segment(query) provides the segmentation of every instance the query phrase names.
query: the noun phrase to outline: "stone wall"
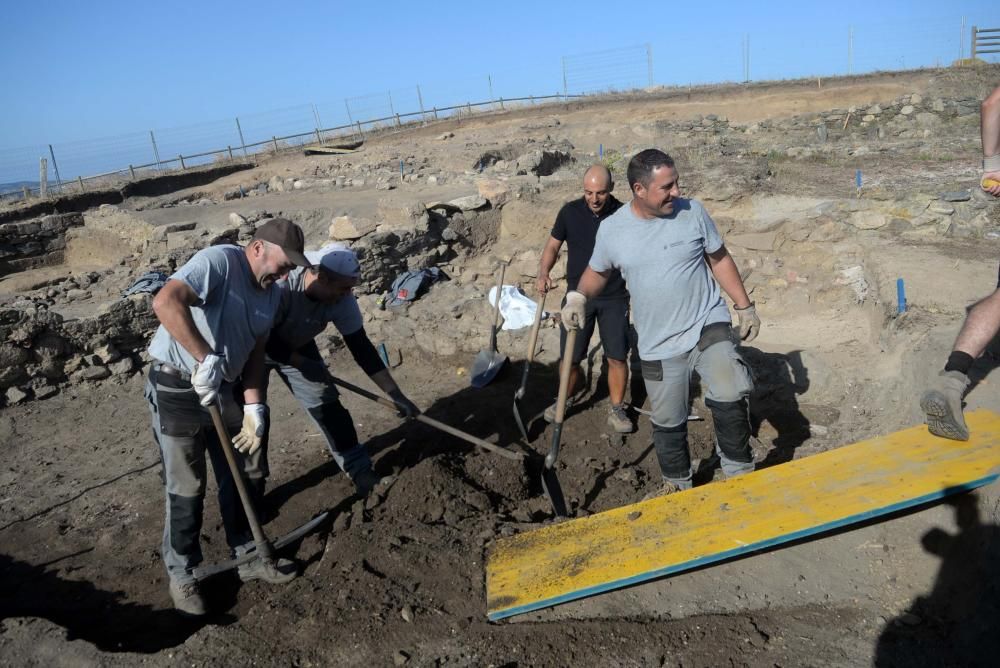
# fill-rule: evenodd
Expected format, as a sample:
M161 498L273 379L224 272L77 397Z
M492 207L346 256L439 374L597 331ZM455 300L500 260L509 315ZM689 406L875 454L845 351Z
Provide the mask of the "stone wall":
M65 237L67 229L84 225L84 217L81 213L52 214L33 221L0 224L0 276L37 267L62 263L66 244Z

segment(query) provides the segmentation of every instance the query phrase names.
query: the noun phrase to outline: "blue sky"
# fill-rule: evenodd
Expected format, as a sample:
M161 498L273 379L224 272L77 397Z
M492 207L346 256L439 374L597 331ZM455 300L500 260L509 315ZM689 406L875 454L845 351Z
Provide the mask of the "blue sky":
M651 45L655 83L678 84L741 80L743 76L743 40L749 35L751 80L847 73L849 26L854 26L853 64L855 72L945 64L959 56L962 17L981 27L1000 27L995 2L918 2L763 3L727 2L620 4L605 2L354 2L123 2L65 2L60 0L27 5L4 13L0 57L4 73L0 111L0 157L50 143L86 155L91 140L120 136L122 145L147 140L149 129L176 137L179 146L211 140L237 116L266 134L300 124L314 107L326 128L346 121L345 98L352 98L355 115L417 110L417 85L426 108L468 98L487 99L490 83L496 95L549 94L562 90L562 57L567 57L570 90L645 85L647 76L643 45ZM622 47L639 47L607 56L577 56Z

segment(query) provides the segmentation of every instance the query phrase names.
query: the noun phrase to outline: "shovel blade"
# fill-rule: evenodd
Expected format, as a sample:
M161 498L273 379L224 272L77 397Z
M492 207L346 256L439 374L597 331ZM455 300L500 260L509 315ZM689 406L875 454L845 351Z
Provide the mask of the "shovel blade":
M484 387L492 381L504 366L508 360L507 356L495 351L491 351L483 350L478 353L474 361L471 373L471 387L480 388Z
M561 486L554 468L549 468L542 464L541 482L544 493L549 500L552 506L554 514L558 517L567 517L568 513L565 500Z

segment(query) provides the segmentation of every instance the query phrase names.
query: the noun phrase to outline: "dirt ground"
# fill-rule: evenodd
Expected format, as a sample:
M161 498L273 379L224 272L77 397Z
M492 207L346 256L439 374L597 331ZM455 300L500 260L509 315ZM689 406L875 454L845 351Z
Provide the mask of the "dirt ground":
M0 665L111 665L722 666L989 665L998 648L1000 486L740 559L498 623L485 619L484 561L494 540L553 520L535 468L482 451L346 392L343 399L388 485L363 500L331 461L319 433L285 388L272 381L270 475L265 514L269 536L279 536L325 510L331 519L286 552L301 564L302 576L287 586L243 585L231 574L210 581L211 614L203 621L183 620L172 610L159 548L163 517L163 491L141 375L67 386L53 397L0 410ZM803 214L823 199L854 197L853 169L863 166L873 186L898 198L971 186L978 147L977 129L967 124L929 138L886 140L867 157L791 160L754 148L727 153L742 133L706 139L657 126L716 113L743 125L894 100L902 95L981 96L990 76L933 71L836 80L675 92L664 98L563 105L449 122L378 138L349 159L286 156L188 193L131 204L135 215L156 226L196 220L205 228L223 227L230 213L261 209L295 215L318 246L333 215L376 216L380 207L412 198L445 200L468 194L475 161L484 150L528 136L563 138L580 147L676 146L683 179L720 223L758 303L764 329L744 353L757 378L752 404L758 466L771 466L919 423L916 396L942 363L967 305L994 288L998 217L975 238L866 229L838 238L799 233L831 222ZM504 333L499 343L512 361L489 387L473 390L466 375L474 354L434 355L411 345L392 375L429 416L521 453L544 453L552 433L539 416L554 396L558 373L550 357L533 365L526 398L531 444L522 444L510 410L524 357L524 335ZM635 502L659 483L647 419L624 440L608 435L606 385L595 353L583 402L567 418L558 473L572 515L581 516ZM341 168L346 161L386 162L408 153L422 153L447 176L439 186L406 183L392 190L291 191L224 203L218 195L244 183ZM497 237L481 257L541 248L558 205L578 192L579 163L529 201L508 203ZM711 414L696 396L690 437L700 485L713 481ZM1000 391L990 380L994 357L977 361L969 408L998 406ZM209 501L201 540L208 562L228 558L216 503ZM15 294L59 271L51 267L0 280L0 294ZM329 359L338 376L371 388L346 351L337 348ZM720 173L729 164L748 190L719 198ZM855 298L856 285L841 280L851 266L864 266L866 299ZM895 314L895 280L906 276L910 310ZM770 251L744 235L777 230L781 236ZM109 296L110 290L71 307L77 315ZM203 205L162 205L180 197L215 199ZM484 347L490 323L482 319L472 348ZM642 406L642 384L632 383L630 400ZM752 181L763 160L768 177Z

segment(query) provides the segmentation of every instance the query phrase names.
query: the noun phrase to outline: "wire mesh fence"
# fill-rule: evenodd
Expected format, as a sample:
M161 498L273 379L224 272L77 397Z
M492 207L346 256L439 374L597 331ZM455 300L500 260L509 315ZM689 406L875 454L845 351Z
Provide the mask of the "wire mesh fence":
M524 72L493 73L378 91L314 104L305 104L186 125L87 140L0 149L0 197L38 193L43 180L52 193L67 188L81 190L90 182L116 178L132 179L152 171L180 169L344 137L363 138L366 133L415 123L601 93L621 92L652 87L775 80L945 66L968 59L978 43L977 61L1000 62L1000 51L992 41L1000 33L992 16L933 16L815 27L806 32L752 33L721 29L710 39L693 31L673 31L664 43L636 45L564 56L558 62L538 64L528 84ZM654 71L654 48L662 54L659 69Z

